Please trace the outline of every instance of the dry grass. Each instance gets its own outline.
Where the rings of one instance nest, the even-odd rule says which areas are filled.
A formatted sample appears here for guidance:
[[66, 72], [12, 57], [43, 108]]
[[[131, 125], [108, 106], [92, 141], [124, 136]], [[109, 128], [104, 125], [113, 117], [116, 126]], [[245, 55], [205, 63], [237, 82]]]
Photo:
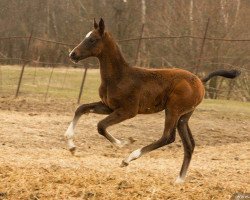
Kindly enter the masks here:
[[206, 101], [198, 108], [190, 122], [197, 145], [185, 185], [173, 185], [174, 180], [178, 174], [182, 162], [183, 152], [179, 136], [175, 143], [144, 156], [133, 162], [126, 168], [120, 168], [119, 166], [123, 158], [133, 150], [147, 144], [160, 137], [163, 128], [164, 114], [142, 115], [110, 128], [111, 133], [120, 138], [134, 137], [136, 142], [122, 149], [115, 148], [106, 140], [97, 134], [96, 123], [105, 116], [92, 114], [82, 117], [77, 128], [76, 141], [79, 149], [74, 157], [67, 151], [63, 135], [71, 118], [76, 105], [67, 101], [50, 101], [45, 103], [34, 99], [24, 99], [0, 98], [0, 199], [125, 199], [195, 199], [229, 199], [236, 192], [249, 192], [249, 141], [250, 137], [249, 133], [250, 127], [249, 118], [250, 108], [249, 103], [241, 103], [221, 101]]

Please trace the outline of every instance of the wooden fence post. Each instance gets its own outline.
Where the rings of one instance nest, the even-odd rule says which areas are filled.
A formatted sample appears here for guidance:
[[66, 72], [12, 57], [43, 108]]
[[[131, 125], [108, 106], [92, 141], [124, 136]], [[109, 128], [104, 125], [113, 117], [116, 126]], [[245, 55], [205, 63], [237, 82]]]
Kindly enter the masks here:
[[48, 94], [51, 81], [54, 70], [55, 66], [53, 65], [50, 75], [49, 80], [47, 87], [47, 88], [45, 96], [45, 102], [47, 100], [47, 96]]
[[195, 73], [197, 76], [198, 72], [198, 71], [201, 65], [201, 61], [202, 59], [204, 47], [207, 34], [209, 24], [210, 18], [208, 18], [208, 19], [205, 30], [204, 35], [202, 42], [199, 56], [197, 64], [195, 69]]
[[80, 101], [82, 94], [83, 88], [85, 81], [87, 73], [88, 67], [85, 67], [85, 68], [82, 80], [79, 93], [77, 104], [78, 103], [79, 105]]
[[67, 65], [66, 69], [63, 80], [61, 88], [63, 89], [64, 87], [64, 83], [65, 85], [66, 78], [68, 74], [68, 69], [69, 69]]
[[144, 27], [144, 23], [142, 24], [141, 33], [138, 44], [135, 58], [135, 64], [133, 65], [136, 65], [138, 60], [140, 50], [141, 42], [143, 35]]
[[[17, 88], [15, 96], [15, 98], [17, 98], [19, 93], [20, 88], [23, 76], [24, 70], [25, 70], [25, 66], [30, 62], [28, 61], [24, 61], [23, 66], [22, 64], [22, 69], [20, 74]], [[28, 53], [30, 45], [30, 44], [32, 37], [32, 32], [33, 32], [32, 30], [29, 38], [27, 47], [25, 51], [25, 58], [23, 59], [28, 59]]]

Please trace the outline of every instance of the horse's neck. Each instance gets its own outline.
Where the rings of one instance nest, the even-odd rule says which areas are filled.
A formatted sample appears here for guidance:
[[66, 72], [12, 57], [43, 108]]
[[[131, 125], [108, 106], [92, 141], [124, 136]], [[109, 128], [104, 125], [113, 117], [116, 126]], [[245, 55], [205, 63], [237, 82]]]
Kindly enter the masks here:
[[111, 81], [113, 82], [116, 80], [120, 80], [123, 75], [125, 71], [128, 67], [128, 65], [122, 55], [122, 54], [117, 45], [113, 40], [112, 43], [110, 43], [104, 47], [103, 51], [99, 57], [98, 55], [98, 57], [100, 64], [100, 70], [102, 82], [107, 82]]

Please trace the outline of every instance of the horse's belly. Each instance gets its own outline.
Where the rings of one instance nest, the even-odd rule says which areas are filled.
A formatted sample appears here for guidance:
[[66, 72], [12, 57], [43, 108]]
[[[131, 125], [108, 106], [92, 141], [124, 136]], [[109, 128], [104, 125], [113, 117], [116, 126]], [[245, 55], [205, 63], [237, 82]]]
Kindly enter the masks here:
[[149, 97], [144, 97], [140, 98], [139, 104], [139, 108], [138, 113], [141, 114], [149, 114], [158, 112], [164, 110], [166, 107], [166, 96], [164, 95], [157, 95]]
[[138, 113], [139, 114], [150, 114], [159, 112], [165, 109], [165, 107], [161, 106], [163, 107], [156, 107], [158, 108], [154, 107], [140, 107]]

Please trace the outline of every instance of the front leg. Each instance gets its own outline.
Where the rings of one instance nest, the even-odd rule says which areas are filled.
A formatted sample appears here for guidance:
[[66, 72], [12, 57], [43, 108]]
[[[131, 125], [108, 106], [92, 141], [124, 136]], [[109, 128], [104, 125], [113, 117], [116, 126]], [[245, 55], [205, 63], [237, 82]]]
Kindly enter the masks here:
[[123, 145], [127, 143], [125, 142], [122, 143], [122, 142], [114, 137], [105, 130], [108, 128], [108, 127], [121, 122], [125, 120], [133, 117], [137, 114], [137, 110], [135, 109], [130, 109], [121, 108], [117, 109], [104, 119], [99, 122], [97, 126], [98, 132], [105, 137], [113, 144], [116, 146], [120, 147], [125, 146]]
[[110, 108], [101, 102], [94, 102], [96, 103], [84, 104], [80, 106], [76, 109], [74, 117], [67, 130], [65, 134], [65, 136], [67, 139], [68, 147], [71, 153], [74, 154], [76, 149], [76, 147], [73, 141], [74, 129], [81, 115], [88, 113], [106, 114], [110, 114], [112, 111]]

